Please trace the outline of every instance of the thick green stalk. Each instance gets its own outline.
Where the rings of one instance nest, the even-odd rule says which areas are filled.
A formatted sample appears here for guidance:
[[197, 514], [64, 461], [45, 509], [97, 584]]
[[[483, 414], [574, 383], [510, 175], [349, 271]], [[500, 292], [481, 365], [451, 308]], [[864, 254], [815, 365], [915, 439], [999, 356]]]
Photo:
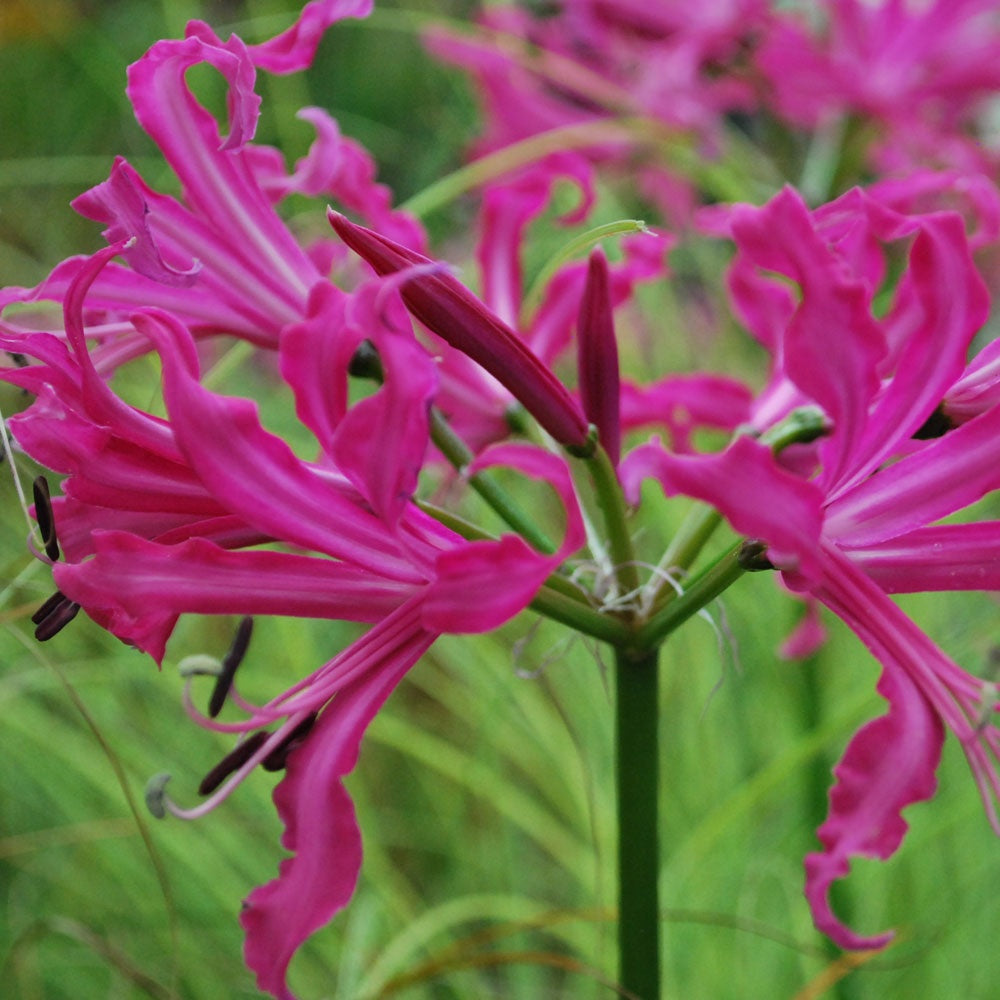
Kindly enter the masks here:
[[645, 1000], [660, 1000], [659, 838], [658, 801], [659, 790], [658, 709], [658, 649], [636, 655], [616, 648], [616, 767], [617, 789], [619, 914], [619, 984], [632, 996]]

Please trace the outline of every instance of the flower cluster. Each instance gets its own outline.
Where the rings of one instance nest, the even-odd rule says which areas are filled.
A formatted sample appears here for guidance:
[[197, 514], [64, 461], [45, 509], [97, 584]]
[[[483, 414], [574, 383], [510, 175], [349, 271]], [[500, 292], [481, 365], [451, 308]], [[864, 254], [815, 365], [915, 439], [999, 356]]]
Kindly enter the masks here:
[[[112, 634], [161, 661], [180, 614], [245, 616], [205, 713], [187, 703], [198, 724], [239, 737], [234, 750], [204, 778], [204, 804], [185, 810], [155, 781], [148, 797], [155, 812], [197, 817], [221, 802], [258, 766], [285, 772], [274, 794], [291, 857], [245, 901], [246, 960], [263, 990], [288, 998], [287, 968], [299, 945], [350, 901], [361, 862], [361, 838], [343, 778], [353, 768], [366, 727], [397, 684], [441, 634], [493, 630], [529, 606], [636, 658], [655, 652], [665, 636], [748, 570], [774, 570], [795, 595], [840, 617], [880, 662], [888, 712], [855, 734], [838, 768], [819, 850], [806, 860], [806, 892], [818, 927], [844, 948], [875, 947], [887, 941], [844, 928], [830, 909], [828, 890], [855, 856], [890, 857], [905, 836], [904, 806], [930, 797], [946, 729], [959, 739], [997, 832], [1000, 742], [991, 687], [950, 660], [890, 599], [893, 592], [1000, 589], [1000, 523], [952, 519], [1000, 486], [1000, 350], [972, 347], [989, 314], [989, 295], [973, 254], [996, 239], [1000, 193], [964, 159], [945, 174], [915, 171], [812, 207], [790, 186], [761, 203], [696, 207], [698, 188], [636, 146], [633, 121], [617, 134], [601, 131], [603, 118], [652, 120], [696, 136], [698, 154], [710, 160], [725, 144], [727, 122], [769, 112], [815, 127], [832, 112], [864, 113], [912, 135], [918, 153], [928, 132], [956, 137], [993, 81], [985, 53], [997, 51], [985, 4], [832, 4], [824, 43], [759, 0], [659, 8], [623, 0], [565, 2], [549, 20], [500, 6], [473, 37], [436, 32], [432, 49], [475, 69], [488, 111], [484, 148], [496, 151], [541, 133], [576, 150], [540, 143], [533, 159], [495, 177], [480, 194], [477, 294], [435, 257], [419, 221], [394, 207], [367, 153], [317, 107], [301, 112], [317, 131], [313, 149], [289, 171], [278, 151], [256, 144], [255, 73], [304, 70], [330, 24], [369, 13], [370, 0], [312, 0], [290, 30], [256, 47], [192, 21], [183, 40], [158, 41], [128, 72], [134, 112], [180, 181], [179, 198], [153, 190], [123, 158], [74, 207], [105, 226], [106, 249], [62, 262], [38, 287], [0, 290], [0, 348], [23, 361], [0, 374], [35, 397], [9, 424], [21, 450], [61, 478], [57, 497], [38, 484], [34, 511], [57, 592], [36, 614], [37, 638], [50, 639], [81, 609]], [[671, 373], [637, 382], [620, 375], [615, 311], [638, 308], [642, 284], [670, 280], [668, 254], [682, 237], [729, 245], [728, 310], [767, 354], [768, 370], [752, 385], [730, 372]], [[540, 288], [526, 292], [522, 254], [530, 229], [567, 185], [580, 195], [565, 225], [593, 223], [603, 181], [635, 167], [637, 183], [664, 215], [693, 223], [682, 236], [605, 225], [576, 247], [628, 231], [609, 260], [602, 249], [555, 260]], [[242, 699], [233, 682], [257, 614], [348, 620], [372, 625], [356, 642], [261, 705]], [[255, 401], [216, 394], [202, 377], [213, 344], [229, 337], [270, 355], [316, 452], [308, 461], [263, 425]], [[668, 554], [637, 552], [632, 530], [644, 479], [714, 509]], [[426, 499], [450, 464], [511, 529], [493, 534]], [[115, 371], [147, 351], [159, 357], [164, 417], [136, 407], [115, 390]], [[562, 518], [555, 541], [492, 474], [498, 466], [548, 486]], [[333, 203], [326, 237], [305, 247], [279, 215], [282, 200], [294, 193]], [[184, 74], [202, 63], [219, 72], [228, 90], [228, 131], [197, 101]], [[703, 572], [695, 561], [723, 517], [745, 540]], [[940, 57], [929, 66], [918, 46], [901, 55], [879, 41], [902, 26]], [[884, 51], [885, 74], [862, 76], [849, 68], [870, 46]], [[567, 567], [581, 556], [601, 567], [590, 590]], [[583, 516], [589, 487], [605, 522]], [[729, 445], [707, 452], [699, 442], [722, 433]], [[227, 702], [242, 716], [219, 718]]]

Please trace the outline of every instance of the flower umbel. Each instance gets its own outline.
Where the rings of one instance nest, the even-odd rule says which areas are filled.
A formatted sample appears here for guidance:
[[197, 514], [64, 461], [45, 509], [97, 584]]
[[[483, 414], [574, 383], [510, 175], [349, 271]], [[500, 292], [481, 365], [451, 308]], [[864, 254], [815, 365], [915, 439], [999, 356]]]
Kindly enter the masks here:
[[[0, 289], [1, 379], [34, 398], [8, 422], [20, 451], [51, 472], [34, 480], [30, 547], [56, 589], [32, 616], [37, 640], [57, 639], [79, 612], [159, 664], [171, 660], [181, 615], [236, 616], [235, 636], [224, 658], [182, 657], [185, 708], [194, 723], [233, 740], [221, 759], [204, 763], [195, 806], [161, 773], [146, 792], [154, 815], [199, 819], [263, 771], [280, 773], [273, 795], [287, 852], [274, 879], [248, 893], [241, 916], [246, 962], [264, 991], [290, 999], [289, 968], [302, 943], [350, 902], [362, 864], [362, 834], [346, 784], [369, 726], [404, 678], [442, 636], [493, 632], [528, 608], [612, 649], [616, 761], [619, 993], [649, 1000], [660, 996], [658, 653], [670, 634], [743, 577], [774, 575], [807, 609], [785, 651], [811, 653], [823, 643], [822, 614], [838, 616], [878, 662], [886, 712], [854, 733], [837, 768], [818, 850], [807, 856], [805, 894], [817, 928], [845, 949], [882, 948], [893, 935], [856, 933], [834, 914], [829, 892], [857, 856], [887, 859], [903, 844], [907, 807], [933, 797], [943, 742], [953, 732], [966, 755], [991, 825], [1000, 834], [1000, 736], [995, 685], [958, 665], [893, 600], [895, 593], [1000, 590], [1000, 526], [981, 506], [1000, 488], [1000, 348], [988, 342], [990, 251], [1000, 232], [1000, 193], [966, 140], [981, 124], [978, 97], [997, 88], [989, 68], [995, 24], [981, 3], [831, 5], [827, 36], [817, 41], [782, 5], [736, 0], [686, 12], [620, 0], [567, 0], [551, 12], [493, 7], [473, 33], [431, 32], [430, 47], [474, 71], [488, 115], [481, 159], [434, 187], [477, 203], [469, 243], [440, 244], [376, 182], [373, 159], [322, 109], [302, 109], [315, 141], [294, 167], [254, 137], [261, 105], [256, 74], [306, 70], [327, 27], [369, 13], [371, 0], [312, 0], [289, 30], [256, 46], [191, 21], [182, 40], [160, 40], [128, 70], [128, 100], [177, 181], [173, 196], [155, 188], [123, 157], [73, 207], [104, 227], [105, 247], [61, 262], [37, 287]], [[248, 698], [255, 620], [268, 616], [354, 623], [358, 630], [307, 667]], [[916, 133], [893, 161], [920, 168], [824, 199], [817, 194], [894, 157], [852, 125], [826, 162], [831, 105]], [[749, 156], [759, 138], [798, 120], [812, 131], [784, 135], [789, 150], [810, 146], [801, 192], [775, 182], [781, 159]], [[868, 43], [899, 28], [915, 47], [881, 52], [877, 75], [861, 81], [842, 77]], [[188, 72], [211, 70], [227, 96], [223, 125], [197, 96]], [[234, 344], [252, 376], [239, 384], [215, 362]], [[682, 226], [676, 234], [647, 230], [637, 210]], [[928, 150], [943, 137], [949, 170], [927, 169]], [[661, 494], [697, 501], [682, 521]], [[966, 73], [941, 46], [951, 39], [969, 59]], [[448, 260], [462, 253], [475, 262], [461, 280]], [[917, 95], [913, 109], [886, 95]]]

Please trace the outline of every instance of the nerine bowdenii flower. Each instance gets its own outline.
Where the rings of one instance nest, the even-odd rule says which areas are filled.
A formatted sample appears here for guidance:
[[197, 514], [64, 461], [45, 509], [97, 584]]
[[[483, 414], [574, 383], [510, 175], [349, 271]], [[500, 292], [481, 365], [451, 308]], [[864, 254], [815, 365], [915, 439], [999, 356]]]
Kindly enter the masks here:
[[[994, 725], [988, 683], [966, 672], [945, 655], [886, 595], [897, 592], [998, 589], [1000, 526], [995, 521], [946, 522], [1000, 486], [1000, 411], [989, 394], [984, 408], [962, 424], [936, 423], [933, 418], [954, 388], [968, 378], [967, 354], [988, 313], [988, 295], [972, 261], [962, 219], [950, 212], [904, 216], [857, 189], [812, 213], [790, 188], [763, 207], [736, 206], [728, 212], [729, 228], [739, 250], [733, 268], [734, 300], [754, 333], [773, 349], [773, 377], [754, 405], [751, 424], [762, 432], [800, 405], [819, 405], [831, 429], [790, 467], [750, 435], [739, 436], [723, 453], [679, 456], [651, 442], [626, 458], [622, 477], [631, 491], [648, 475], [660, 481], [667, 492], [696, 496], [721, 510], [738, 531], [766, 542], [768, 557], [791, 588], [823, 604], [851, 628], [883, 666], [878, 691], [889, 703], [889, 713], [858, 730], [836, 770], [828, 818], [818, 832], [824, 849], [806, 859], [807, 891], [817, 926], [844, 948], [879, 947], [892, 935], [860, 936], [838, 922], [827, 899], [831, 882], [847, 874], [851, 856], [887, 858], [896, 851], [906, 831], [901, 809], [933, 794], [944, 731], [950, 728], [966, 753], [991, 823], [1000, 832], [996, 803], [1000, 793], [1000, 733]], [[891, 249], [902, 246], [907, 260], [884, 312], [874, 307]]]

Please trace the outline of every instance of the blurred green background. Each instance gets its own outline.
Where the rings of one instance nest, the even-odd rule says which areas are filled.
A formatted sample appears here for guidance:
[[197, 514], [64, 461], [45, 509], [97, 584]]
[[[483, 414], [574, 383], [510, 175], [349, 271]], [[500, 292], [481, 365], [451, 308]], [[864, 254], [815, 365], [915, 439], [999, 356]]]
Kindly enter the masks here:
[[[525, 614], [494, 636], [444, 639], [414, 671], [373, 725], [351, 781], [366, 844], [362, 880], [353, 905], [302, 949], [291, 982], [302, 998], [561, 998], [614, 996], [613, 852], [610, 698], [600, 653]], [[995, 996], [1000, 970], [996, 939], [1000, 855], [959, 748], [948, 742], [937, 799], [910, 811], [911, 832], [897, 858], [887, 865], [859, 864], [838, 896], [839, 912], [866, 932], [899, 927], [899, 941], [880, 956], [844, 959], [815, 934], [802, 893], [802, 856], [815, 846], [833, 764], [858, 723], [883, 709], [873, 691], [878, 668], [851, 636], [837, 626], [821, 654], [807, 664], [784, 663], [773, 654], [799, 612], [765, 573], [742, 581], [713, 612], [729, 641], [696, 619], [671, 640], [664, 654], [663, 708], [665, 996], [713, 1000], [744, 998], [962, 998]], [[24, 520], [5, 464], [0, 477], [0, 750], [0, 980], [5, 998], [255, 998], [252, 978], [242, 965], [238, 901], [277, 870], [280, 828], [269, 799], [273, 777], [258, 773], [215, 813], [198, 823], [152, 820], [140, 801], [148, 777], [169, 770], [175, 797], [192, 802], [198, 780], [229, 746], [186, 720], [176, 663], [191, 652], [223, 653], [236, 623], [230, 620], [185, 621], [173, 640], [162, 672], [82, 618], [44, 647], [33, 642], [28, 616], [51, 591], [45, 568], [26, 557]], [[180, 34], [191, 16], [259, 40], [286, 26], [299, 5], [291, 2], [0, 1], [0, 284], [35, 284], [60, 258], [101, 246], [98, 227], [72, 214], [69, 199], [105, 176], [115, 153], [125, 154], [159, 187], [172, 183], [124, 100], [124, 69], [158, 37]], [[460, 75], [435, 65], [420, 50], [413, 11], [465, 18], [467, 3], [409, 3], [405, 12], [383, 3], [371, 24], [346, 23], [329, 33], [311, 73], [289, 79], [261, 78], [265, 102], [260, 136], [299, 156], [311, 135], [291, 114], [304, 103], [324, 104], [376, 155], [383, 179], [404, 199], [456, 165], [475, 130], [474, 103]], [[272, 693], [330, 657], [356, 634], [347, 626], [261, 620], [242, 676], [250, 695]], [[986, 662], [998, 616], [990, 598], [935, 596], [905, 602], [950, 654], [974, 671]], [[443, 213], [428, 221], [440, 236], [462, 224], [461, 214]], [[1, 396], [7, 414], [25, 402], [9, 390]], [[664, 525], [684, 512], [660, 499]], [[24, 460], [19, 473], [27, 483], [36, 471]]]

